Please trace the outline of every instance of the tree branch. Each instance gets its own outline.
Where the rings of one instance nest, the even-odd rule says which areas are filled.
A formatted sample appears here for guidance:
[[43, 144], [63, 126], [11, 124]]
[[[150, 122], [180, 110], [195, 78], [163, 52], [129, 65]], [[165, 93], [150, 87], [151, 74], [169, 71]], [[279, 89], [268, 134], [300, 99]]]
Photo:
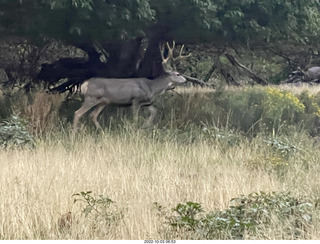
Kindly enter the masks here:
[[213, 88], [215, 87], [215, 85], [211, 83], [207, 83], [203, 81], [196, 78], [192, 77], [182, 74], [182, 76], [183, 76], [188, 80], [195, 84], [202, 86], [202, 87], [205, 86]]
[[237, 61], [233, 56], [227, 53], [223, 54], [227, 57], [231, 64], [237, 67], [239, 67], [247, 73], [247, 76], [251, 78], [259, 84], [263, 85], [267, 85], [268, 83], [254, 73], [248, 68], [242, 64]]

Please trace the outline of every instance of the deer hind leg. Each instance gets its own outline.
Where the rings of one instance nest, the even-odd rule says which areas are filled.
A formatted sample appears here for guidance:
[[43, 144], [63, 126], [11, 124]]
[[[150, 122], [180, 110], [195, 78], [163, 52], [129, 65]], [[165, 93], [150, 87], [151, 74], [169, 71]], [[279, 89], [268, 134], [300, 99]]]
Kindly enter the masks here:
[[143, 127], [145, 128], [147, 127], [151, 127], [155, 118], [157, 113], [157, 109], [152, 105], [151, 105], [149, 106], [148, 107], [148, 108], [150, 115], [147, 121]]
[[105, 107], [106, 105], [105, 103], [101, 103], [91, 112], [90, 116], [91, 116], [94, 123], [97, 129], [102, 130], [102, 128], [98, 121], [97, 120], [98, 115], [100, 114]]
[[80, 118], [89, 110], [93, 107], [100, 103], [99, 102], [96, 98], [88, 97], [86, 97], [84, 102], [81, 108], [76, 111], [74, 116], [73, 127], [73, 131], [76, 132], [78, 128], [78, 123]]

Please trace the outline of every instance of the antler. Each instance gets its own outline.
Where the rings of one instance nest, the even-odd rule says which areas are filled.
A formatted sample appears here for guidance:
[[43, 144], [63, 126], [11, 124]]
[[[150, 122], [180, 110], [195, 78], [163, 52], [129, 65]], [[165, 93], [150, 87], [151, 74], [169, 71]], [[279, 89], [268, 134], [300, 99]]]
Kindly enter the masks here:
[[169, 44], [169, 42], [166, 42], [166, 44], [168, 52], [167, 56], [165, 59], [164, 53], [165, 49], [165, 45], [163, 44], [161, 44], [159, 45], [161, 57], [162, 59], [162, 64], [165, 65], [167, 64], [170, 59], [173, 61], [174, 61], [185, 58], [192, 56], [190, 52], [188, 55], [182, 55], [183, 49], [184, 49], [184, 45], [182, 45], [179, 52], [179, 56], [175, 57], [173, 55], [173, 51], [175, 47], [175, 41], [173, 41], [172, 46], [172, 48]]

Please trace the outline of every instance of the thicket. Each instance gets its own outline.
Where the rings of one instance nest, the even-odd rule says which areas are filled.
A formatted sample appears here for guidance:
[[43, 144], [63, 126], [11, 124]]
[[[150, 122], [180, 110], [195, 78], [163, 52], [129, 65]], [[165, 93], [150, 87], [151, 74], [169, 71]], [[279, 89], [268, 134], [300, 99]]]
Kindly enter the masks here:
[[[177, 93], [168, 92], [155, 101], [155, 105], [159, 111], [154, 129], [162, 132], [169, 129], [173, 133], [181, 135], [188, 133], [187, 137], [194, 133], [198, 135], [199, 131], [208, 137], [216, 137], [216, 133], [224, 137], [232, 137], [235, 132], [250, 137], [255, 136], [259, 133], [273, 135], [287, 135], [295, 131], [303, 131], [314, 137], [318, 137], [320, 126], [320, 93], [315, 93], [305, 90], [297, 94], [277, 87], [253, 87], [237, 89], [221, 89], [213, 90], [207, 89], [185, 88], [179, 89]], [[14, 112], [27, 121], [26, 127], [30, 134], [39, 138], [63, 129], [69, 131], [73, 118], [74, 111], [80, 107], [82, 98], [78, 97], [68, 98], [63, 95], [50, 95], [42, 93], [35, 93], [31, 95], [22, 95], [9, 98], [4, 96], [0, 97], [1, 113], [1, 120], [7, 119]], [[131, 108], [121, 108], [111, 105], [106, 108], [99, 119], [106, 130], [114, 133], [133, 119]], [[82, 122], [88, 131], [95, 130], [92, 122], [88, 116], [84, 116]], [[147, 116], [143, 108], [140, 112], [140, 125]]]

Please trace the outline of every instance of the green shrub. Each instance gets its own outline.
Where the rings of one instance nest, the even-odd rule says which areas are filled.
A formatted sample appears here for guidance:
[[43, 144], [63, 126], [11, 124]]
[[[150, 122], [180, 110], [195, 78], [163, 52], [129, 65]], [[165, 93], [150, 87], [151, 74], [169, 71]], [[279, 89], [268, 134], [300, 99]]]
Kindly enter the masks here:
[[121, 215], [118, 211], [117, 207], [114, 205], [114, 201], [112, 201], [109, 197], [104, 195], [100, 195], [97, 197], [92, 196], [92, 191], [88, 191], [86, 192], [82, 192], [74, 194], [73, 195], [74, 199], [74, 203], [79, 202], [83, 202], [87, 205], [83, 208], [82, 213], [84, 213], [86, 217], [90, 215], [91, 216], [93, 216], [95, 220], [99, 221], [103, 221], [104, 223], [108, 225], [115, 221], [116, 220], [120, 219]]
[[179, 204], [171, 210], [176, 214], [169, 216], [163, 209], [163, 207], [157, 204], [158, 210], [164, 214], [172, 231], [178, 233], [182, 238], [201, 239], [237, 239], [266, 238], [263, 231], [274, 228], [274, 225], [286, 227], [284, 233], [282, 233], [284, 239], [289, 239], [304, 238], [310, 226], [313, 222], [314, 211], [313, 203], [309, 199], [303, 198], [298, 198], [287, 192], [272, 193], [258, 192], [232, 199], [229, 209], [213, 211], [205, 214], [202, 207], [199, 203], [188, 202], [184, 204]]
[[313, 136], [315, 136], [319, 134], [320, 130], [320, 94], [310, 94], [306, 91], [302, 91], [298, 96], [298, 97], [305, 107], [305, 113], [301, 114], [299, 114], [298, 119], [299, 122], [303, 124], [303, 127]]
[[293, 93], [286, 91], [281, 91], [280, 89], [268, 87], [264, 90], [266, 94], [266, 98], [263, 103], [263, 113], [262, 117], [264, 121], [269, 129], [278, 130], [282, 123], [290, 124], [294, 124], [296, 120], [295, 119], [298, 113], [304, 113], [305, 109], [304, 105]]
[[296, 148], [295, 146], [290, 144], [289, 142], [285, 142], [275, 138], [267, 140], [264, 140], [265, 144], [266, 143], [272, 148], [275, 153], [275, 154], [280, 155], [284, 158], [288, 158], [291, 154], [297, 150], [297, 146]]
[[217, 95], [213, 99], [216, 107], [220, 110], [219, 115], [225, 118], [220, 118], [221, 121], [228, 121], [229, 127], [244, 132], [251, 132], [254, 134], [261, 132], [273, 133], [291, 133], [292, 129], [297, 128], [306, 129], [309, 133], [314, 132], [316, 118], [319, 118], [320, 112], [320, 95], [310, 95], [306, 92], [296, 95], [288, 91], [283, 91], [278, 88], [269, 87], [265, 88], [261, 87], [254, 87], [241, 90], [226, 91], [215, 94]]
[[307, 91], [300, 92], [302, 93], [298, 95], [298, 97], [305, 107], [305, 112], [308, 114], [312, 114], [316, 116], [320, 117], [320, 94], [315, 95], [311, 94], [308, 93], [308, 91]]
[[[218, 135], [230, 129], [231, 135], [235, 131], [255, 136], [260, 133], [275, 134], [290, 134], [294, 129], [304, 130], [314, 136], [320, 134], [320, 94], [311, 95], [306, 91], [296, 95], [288, 91], [283, 91], [279, 88], [267, 87], [252, 87], [244, 89], [240, 88], [227, 90], [221, 89], [216, 90], [192, 88], [177, 90], [177, 93], [168, 92], [156, 99], [155, 104], [159, 111], [154, 127], [161, 132], [170, 129], [173, 134], [188, 134], [188, 131], [201, 132], [204, 123], [211, 132], [215, 131], [214, 127], [219, 130]], [[73, 121], [74, 111], [81, 106], [81, 101], [69, 100], [62, 102], [63, 96], [36, 93], [27, 101], [26, 95], [16, 100], [16, 106], [21, 115], [28, 120], [28, 131], [34, 135], [41, 137], [54, 130], [58, 124], [65, 126]], [[106, 108], [98, 119], [104, 127], [116, 132], [128, 123], [132, 125], [132, 108], [119, 108], [113, 105]], [[149, 112], [142, 108], [140, 112], [138, 127], [142, 126]], [[96, 129], [87, 113], [81, 120], [87, 127]]]
[[263, 110], [263, 102], [265, 98], [265, 94], [263, 89], [257, 88], [251, 88], [249, 89], [245, 89], [239, 92], [236, 91], [226, 92], [226, 96], [221, 98], [217, 100], [218, 104], [224, 111], [225, 116], [231, 115], [227, 119], [230, 126], [244, 132], [253, 131], [253, 132], [260, 131], [260, 127]]
[[207, 140], [212, 141], [220, 143], [221, 145], [232, 146], [239, 145], [242, 139], [240, 134], [235, 132], [231, 129], [225, 128], [219, 128], [215, 126], [208, 126], [204, 124], [202, 128], [202, 133], [204, 136], [204, 138], [209, 139]]
[[293, 145], [287, 140], [276, 138], [270, 139], [264, 139], [261, 141], [269, 147], [265, 147], [262, 143], [263, 149], [264, 147], [263, 153], [258, 154], [250, 158], [246, 163], [247, 167], [252, 170], [263, 170], [269, 173], [276, 173], [280, 177], [284, 176], [290, 169], [289, 166], [293, 164], [293, 159], [298, 149], [295, 145]]
[[10, 118], [0, 123], [0, 147], [5, 148], [19, 148], [26, 147], [32, 149], [35, 147], [35, 141], [32, 135], [30, 135], [27, 129], [27, 125], [26, 121], [18, 116], [17, 114], [13, 114]]

